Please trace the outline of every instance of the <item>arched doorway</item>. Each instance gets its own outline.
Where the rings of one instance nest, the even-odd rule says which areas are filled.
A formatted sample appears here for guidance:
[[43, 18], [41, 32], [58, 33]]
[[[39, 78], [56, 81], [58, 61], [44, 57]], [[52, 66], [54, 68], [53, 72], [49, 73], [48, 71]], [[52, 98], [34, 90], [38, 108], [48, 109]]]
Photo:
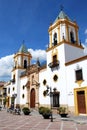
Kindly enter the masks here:
[[35, 91], [34, 87], [31, 91], [30, 96], [30, 108], [35, 108]]

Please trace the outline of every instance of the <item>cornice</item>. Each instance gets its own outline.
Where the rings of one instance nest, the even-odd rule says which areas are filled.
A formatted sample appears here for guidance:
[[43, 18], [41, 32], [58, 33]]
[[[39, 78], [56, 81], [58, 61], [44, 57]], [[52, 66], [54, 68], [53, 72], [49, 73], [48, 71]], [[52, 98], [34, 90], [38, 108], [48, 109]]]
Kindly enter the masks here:
[[76, 47], [81, 49], [85, 49], [84, 48], [83, 46], [78, 44], [79, 43], [72, 44], [72, 43], [65, 40], [62, 41], [56, 45], [51, 47], [52, 48], [47, 48], [46, 52], [50, 51], [51, 50], [52, 50], [58, 46], [62, 45], [63, 44], [67, 44], [71, 46]]
[[14, 56], [15, 59], [17, 56], [27, 56], [31, 58], [32, 58], [31, 54], [29, 53], [16, 53]]
[[50, 26], [48, 30], [49, 33], [51, 31], [59, 25], [62, 24], [66, 24], [68, 27], [69, 25], [79, 29], [79, 27], [76, 22], [72, 22], [66, 19], [61, 20], [63, 19], [61, 19], [59, 20], [55, 23], [51, 25]]

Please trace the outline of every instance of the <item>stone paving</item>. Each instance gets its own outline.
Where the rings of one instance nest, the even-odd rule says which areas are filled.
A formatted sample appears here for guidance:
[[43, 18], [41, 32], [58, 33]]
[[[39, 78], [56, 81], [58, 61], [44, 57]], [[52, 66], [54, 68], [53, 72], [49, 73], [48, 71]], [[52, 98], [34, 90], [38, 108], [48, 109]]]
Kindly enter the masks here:
[[31, 114], [27, 116], [23, 115], [24, 114], [18, 115], [14, 115], [10, 113], [9, 114], [6, 110], [2, 110], [1, 112], [0, 110], [0, 130], [87, 130], [87, 117], [85, 116], [77, 116], [79, 117], [72, 116], [68, 118], [64, 119], [66, 118], [62, 118], [62, 120], [60, 116], [55, 114], [56, 115], [53, 115], [54, 118], [52, 123], [50, 120], [51, 119], [43, 119], [43, 117], [36, 112], [35, 111], [31, 112]]

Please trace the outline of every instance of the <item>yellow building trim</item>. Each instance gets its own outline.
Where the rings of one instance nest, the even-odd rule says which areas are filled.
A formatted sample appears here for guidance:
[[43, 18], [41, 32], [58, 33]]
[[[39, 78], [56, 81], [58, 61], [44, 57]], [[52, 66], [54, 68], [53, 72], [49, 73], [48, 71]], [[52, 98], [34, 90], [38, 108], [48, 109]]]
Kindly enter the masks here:
[[58, 28], [58, 44], [60, 41], [60, 25]]
[[83, 87], [77, 88], [74, 89], [74, 97], [75, 109], [75, 115], [79, 115], [78, 108], [77, 93], [77, 92], [82, 91], [86, 92], [85, 93], [85, 101], [86, 109], [86, 113], [84, 114], [87, 114], [87, 86]]
[[78, 31], [75, 27], [76, 38], [76, 42], [79, 43], [78, 38]]
[[83, 49], [85, 48], [81, 45], [75, 44], [70, 43], [72, 42], [66, 42], [68, 41], [64, 40], [60, 42], [56, 45], [51, 47], [52, 48], [47, 48], [46, 52], [47, 52], [51, 50], [52, 50], [58, 46], [60, 46], [62, 44], [70, 44], [68, 45], [76, 47], [82, 49]]
[[52, 47], [52, 31], [49, 33], [50, 43], [49, 47]]
[[26, 56], [32, 58], [32, 57], [30, 53], [17, 53], [14, 55], [14, 59], [15, 58], [19, 56]]
[[66, 23], [66, 41], [69, 41], [69, 34], [68, 25]]
[[77, 24], [75, 23], [77, 22], [72, 22], [65, 19], [59, 19], [58, 21], [49, 27], [48, 32], [49, 32], [56, 28], [58, 25], [66, 23], [64, 24], [69, 25], [73, 27], [78, 29], [79, 28]]
[[57, 58], [58, 61], [58, 51], [59, 50], [56, 49], [52, 50], [51, 60], [53, 63], [53, 56], [55, 56], [56, 54]]

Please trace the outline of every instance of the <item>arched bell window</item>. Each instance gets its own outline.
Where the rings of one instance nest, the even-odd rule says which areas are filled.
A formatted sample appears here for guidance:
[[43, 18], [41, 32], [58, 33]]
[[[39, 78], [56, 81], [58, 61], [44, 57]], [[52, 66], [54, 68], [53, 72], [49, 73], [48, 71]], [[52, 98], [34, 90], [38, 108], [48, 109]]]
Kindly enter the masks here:
[[24, 68], [27, 68], [27, 60], [24, 60]]
[[75, 43], [74, 36], [74, 34], [72, 30], [70, 33], [70, 37], [71, 43]]
[[54, 42], [54, 46], [57, 45], [57, 33], [54, 33], [54, 37], [53, 38]]

